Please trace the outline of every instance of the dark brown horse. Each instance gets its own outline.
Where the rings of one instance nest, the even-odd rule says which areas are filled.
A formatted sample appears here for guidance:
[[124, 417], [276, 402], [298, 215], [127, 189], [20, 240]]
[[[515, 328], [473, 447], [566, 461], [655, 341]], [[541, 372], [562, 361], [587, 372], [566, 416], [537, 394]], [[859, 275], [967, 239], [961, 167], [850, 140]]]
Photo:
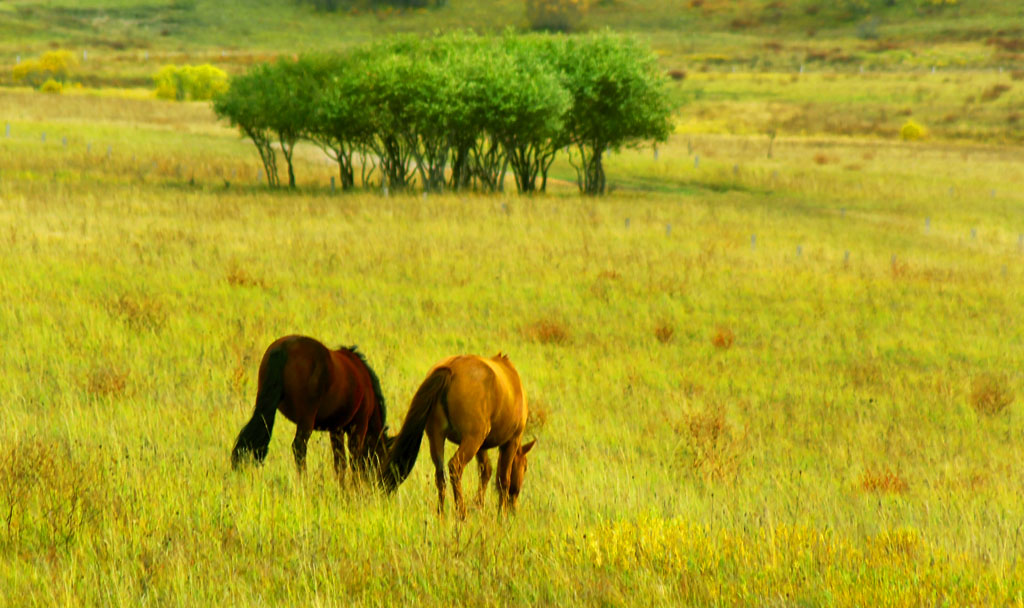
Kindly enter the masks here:
[[371, 466], [378, 467], [386, 456], [389, 442], [386, 437], [386, 409], [378, 378], [363, 356], [353, 347], [330, 350], [315, 339], [295, 335], [283, 337], [272, 343], [263, 355], [258, 374], [258, 388], [253, 416], [239, 434], [232, 452], [232, 467], [237, 469], [245, 460], [254, 459], [259, 465], [266, 457], [277, 409], [297, 426], [292, 448], [294, 457], [300, 473], [304, 470], [308, 439], [314, 430], [329, 431], [336, 473], [342, 478], [347, 467], [345, 436], [357, 471], [366, 476]]
[[489, 359], [473, 355], [451, 357], [440, 362], [432, 368], [414, 396], [402, 427], [389, 453], [383, 472], [383, 484], [392, 493], [409, 474], [416, 461], [423, 434], [428, 436], [438, 495], [438, 511], [443, 514], [445, 490], [444, 446], [446, 439], [460, 446], [448, 463], [447, 472], [451, 482], [456, 512], [463, 519], [466, 512], [461, 480], [463, 471], [472, 459], [477, 458], [481, 476], [480, 502], [492, 469], [485, 450], [498, 447], [497, 481], [499, 512], [504, 508], [514, 512], [527, 467], [527, 454], [536, 442], [521, 443], [529, 409], [518, 373], [506, 355], [499, 354]]

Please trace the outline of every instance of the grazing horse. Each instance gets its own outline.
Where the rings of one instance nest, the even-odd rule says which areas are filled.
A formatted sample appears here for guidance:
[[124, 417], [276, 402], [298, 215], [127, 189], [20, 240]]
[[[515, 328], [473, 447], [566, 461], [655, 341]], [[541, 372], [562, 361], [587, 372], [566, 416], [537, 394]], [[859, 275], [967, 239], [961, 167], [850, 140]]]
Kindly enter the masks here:
[[461, 482], [464, 467], [476, 456], [480, 466], [481, 480], [481, 502], [491, 468], [485, 450], [499, 448], [497, 487], [499, 495], [499, 514], [503, 508], [514, 512], [527, 467], [526, 455], [536, 442], [520, 445], [528, 414], [526, 399], [518, 373], [507, 356], [500, 354], [488, 359], [473, 355], [451, 357], [436, 364], [416, 392], [399, 433], [395, 439], [383, 469], [383, 485], [391, 493], [406, 479], [415, 463], [424, 433], [428, 436], [438, 495], [438, 512], [443, 514], [445, 490], [444, 447], [446, 439], [460, 445], [447, 466], [458, 516], [463, 519], [466, 513]]
[[366, 475], [371, 465], [378, 467], [386, 456], [389, 441], [386, 437], [386, 409], [378, 378], [361, 353], [354, 347], [330, 350], [317, 340], [308, 337], [291, 335], [279, 338], [266, 349], [259, 368], [257, 396], [253, 416], [238, 435], [231, 457], [232, 467], [236, 469], [251, 457], [259, 465], [266, 457], [277, 410], [297, 425], [292, 447], [294, 458], [300, 474], [304, 471], [308, 439], [314, 430], [329, 431], [336, 473], [343, 479], [347, 463], [345, 448], [345, 435], [356, 471]]

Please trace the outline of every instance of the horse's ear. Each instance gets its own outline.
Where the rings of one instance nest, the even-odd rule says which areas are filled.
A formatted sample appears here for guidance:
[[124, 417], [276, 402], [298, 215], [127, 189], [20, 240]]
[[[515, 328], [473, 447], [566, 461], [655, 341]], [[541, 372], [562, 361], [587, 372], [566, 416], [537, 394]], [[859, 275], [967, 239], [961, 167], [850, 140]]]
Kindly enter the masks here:
[[525, 456], [534, 446], [536, 442], [536, 438], [534, 440], [528, 443], [521, 446], [519, 452], [520, 456]]

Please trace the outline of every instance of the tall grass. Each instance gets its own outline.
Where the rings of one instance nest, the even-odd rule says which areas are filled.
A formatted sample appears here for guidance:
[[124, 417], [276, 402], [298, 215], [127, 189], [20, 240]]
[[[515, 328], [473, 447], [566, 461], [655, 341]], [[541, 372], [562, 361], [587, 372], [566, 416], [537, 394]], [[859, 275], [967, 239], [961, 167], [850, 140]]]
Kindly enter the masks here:
[[[98, 97], [58, 121], [32, 107], [40, 97], [9, 95], [13, 137], [0, 139], [0, 584], [5, 603], [36, 605], [229, 604], [667, 604], [1006, 605], [1022, 603], [1020, 404], [1022, 363], [1020, 209], [1020, 152], [1010, 147], [784, 137], [767, 160], [764, 137], [677, 136], [653, 158], [650, 150], [623, 152], [608, 160], [613, 196], [584, 200], [565, 190], [541, 197], [331, 195], [325, 185], [331, 171], [311, 149], [303, 156], [298, 194], [273, 193], [240, 176], [257, 162], [246, 144], [195, 107]], [[395, 425], [430, 364], [451, 353], [508, 351], [540, 416], [530, 427], [538, 440], [515, 519], [497, 519], [495, 495], [465, 523], [435, 517], [433, 476], [424, 459], [392, 500], [333, 480], [327, 438], [314, 438], [305, 479], [293, 472], [289, 423], [279, 424], [263, 469], [231, 473], [230, 444], [252, 409], [259, 356], [273, 339], [290, 331], [360, 347], [380, 376]], [[192, 182], [172, 170], [178, 164], [207, 167]], [[823, 148], [835, 162], [813, 162]]]

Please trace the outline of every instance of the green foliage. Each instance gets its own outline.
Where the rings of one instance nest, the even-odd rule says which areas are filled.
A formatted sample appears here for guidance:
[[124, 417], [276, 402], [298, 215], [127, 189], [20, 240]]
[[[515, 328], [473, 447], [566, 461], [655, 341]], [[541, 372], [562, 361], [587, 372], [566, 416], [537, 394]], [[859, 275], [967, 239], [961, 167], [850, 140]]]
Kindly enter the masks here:
[[279, 183], [275, 150], [272, 147], [274, 134], [271, 125], [271, 114], [274, 109], [274, 92], [267, 86], [273, 67], [267, 63], [255, 67], [244, 75], [232, 78], [229, 88], [214, 99], [214, 110], [217, 115], [227, 120], [253, 141], [257, 149], [264, 167], [269, 185], [276, 187]]
[[505, 52], [511, 59], [510, 71], [503, 76], [496, 102], [493, 130], [495, 139], [502, 145], [514, 174], [519, 192], [531, 192], [538, 189], [536, 182], [539, 175], [542, 180], [539, 189], [545, 191], [548, 172], [558, 150], [564, 147], [567, 141], [565, 117], [573, 102], [570, 91], [560, 82], [556, 65], [550, 58], [565, 51], [564, 40], [559, 38], [517, 38], [508, 36], [503, 45]]
[[[307, 59], [309, 68], [317, 73], [322, 85], [315, 93], [312, 113], [307, 129], [307, 136], [338, 163], [340, 182], [342, 189], [351, 189], [355, 184], [355, 159], [357, 154], [365, 150], [373, 135], [372, 110], [368, 97], [365, 67], [366, 53], [358, 50], [335, 56], [323, 56]], [[363, 154], [363, 184], [369, 179], [365, 160], [367, 155]]]
[[313, 59], [305, 58], [298, 61], [282, 59], [273, 64], [259, 64], [243, 76], [232, 79], [230, 87], [215, 98], [214, 111], [239, 129], [257, 145], [271, 187], [279, 184], [274, 146], [275, 139], [286, 161], [289, 187], [296, 187], [293, 160], [295, 146], [301, 138], [306, 137], [315, 111], [313, 100], [324, 85], [322, 72], [317, 70], [318, 62]]
[[266, 120], [271, 131], [275, 134], [287, 164], [289, 188], [296, 186], [293, 164], [294, 147], [300, 139], [306, 137], [315, 109], [313, 102], [318, 92], [323, 87], [322, 73], [315, 69], [318, 64], [306, 58], [297, 61], [281, 60], [271, 66], [261, 81], [265, 89], [264, 94], [268, 104]]
[[274, 155], [259, 133], [273, 133], [289, 166], [289, 185], [295, 185], [291, 157], [297, 140], [312, 140], [338, 163], [342, 188], [355, 186], [355, 157], [363, 157], [363, 184], [379, 169], [381, 185], [399, 189], [410, 187], [416, 178], [425, 190], [477, 188], [488, 191], [502, 190], [506, 170], [511, 169], [520, 193], [546, 189], [548, 171], [558, 151], [571, 143], [589, 158], [592, 176], [584, 191], [596, 194], [604, 193], [604, 175], [600, 157], [606, 150], [646, 139], [664, 138], [668, 131], [668, 106], [664, 77], [657, 69], [651, 56], [634, 41], [607, 34], [574, 41], [556, 37], [506, 35], [498, 40], [462, 34], [426, 39], [399, 37], [339, 54], [310, 56], [255, 68], [217, 102], [216, 110], [255, 141], [265, 159]]
[[654, 55], [635, 40], [606, 32], [566, 40], [562, 49], [551, 56], [572, 96], [572, 106], [566, 118], [565, 138], [578, 152], [577, 169], [579, 189], [586, 194], [603, 194], [607, 185], [602, 157], [609, 151], [648, 140], [664, 141], [671, 131], [670, 117], [672, 112], [667, 93], [668, 78], [658, 67]]
[[203, 64], [198, 66], [188, 65], [181, 66], [167, 65], [163, 67], [154, 75], [153, 79], [156, 86], [156, 95], [160, 98], [180, 101], [189, 100], [209, 100], [228, 89], [228, 75], [222, 70], [209, 64]]

